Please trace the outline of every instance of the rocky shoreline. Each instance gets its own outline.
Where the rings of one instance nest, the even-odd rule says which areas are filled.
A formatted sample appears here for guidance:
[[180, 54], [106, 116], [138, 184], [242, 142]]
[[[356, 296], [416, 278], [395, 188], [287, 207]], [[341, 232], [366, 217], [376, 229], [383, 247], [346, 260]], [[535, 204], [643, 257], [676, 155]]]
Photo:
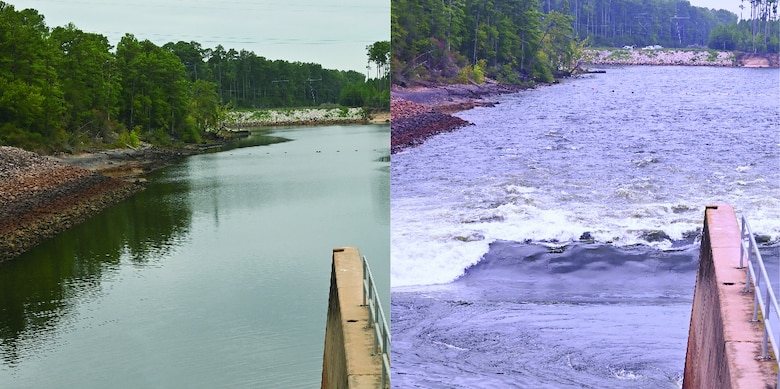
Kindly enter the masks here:
[[728, 67], [772, 67], [776, 68], [779, 66], [778, 55], [769, 53], [746, 53], [727, 51], [692, 49], [653, 49], [626, 48], [622, 49], [589, 49], [584, 51], [581, 62], [593, 65], [636, 65], [659, 66], [705, 66]]
[[228, 113], [224, 126], [228, 130], [251, 127], [318, 125], [361, 124], [370, 122], [376, 114], [371, 113], [362, 108], [354, 108], [309, 108], [232, 111]]
[[[59, 154], [44, 156], [9, 146], [0, 146], [0, 262], [13, 258], [55, 235], [76, 225], [143, 190], [146, 174], [180, 161], [184, 157], [205, 152], [212, 148], [219, 148], [221, 143], [171, 148], [158, 147], [145, 144], [138, 148], [126, 149], [95, 149], [79, 154]], [[389, 114], [375, 114], [375, 123], [389, 122]], [[289, 122], [275, 125], [288, 125], [293, 124]]]
[[391, 122], [389, 112], [381, 110], [370, 111], [363, 108], [310, 108], [257, 110], [235, 111], [229, 112], [220, 129], [213, 130], [219, 138], [232, 139], [248, 136], [251, 128], [273, 127], [310, 126], [339, 125], [366, 124], [383, 124]]
[[582, 62], [594, 65], [647, 65], [654, 66], [671, 65], [694, 66], [710, 66], [731, 67], [736, 65], [736, 57], [733, 52], [725, 51], [719, 51], [664, 49], [652, 49], [629, 48], [625, 49], [592, 49], [584, 51]]
[[47, 158], [57, 162], [93, 171], [109, 177], [138, 182], [144, 182], [143, 175], [177, 162], [184, 157], [196, 154], [213, 147], [221, 147], [220, 142], [212, 145], [200, 146], [188, 146], [177, 148], [165, 148], [146, 145], [133, 149], [122, 149], [92, 150], [79, 154], [56, 154]]
[[11, 259], [28, 250], [43, 241], [83, 221], [105, 209], [129, 197], [143, 189], [140, 184], [105, 176], [90, 170], [64, 164], [43, 156], [12, 147], [0, 146], [0, 234], [0, 261]]
[[470, 124], [466, 121], [450, 115], [452, 113], [473, 108], [479, 106], [492, 106], [497, 103], [485, 100], [490, 96], [515, 92], [528, 88], [519, 86], [498, 84], [492, 81], [483, 85], [424, 85], [407, 88], [394, 86], [391, 93], [391, 154], [399, 152], [409, 147], [417, 146], [429, 138], [440, 133], [452, 131]]
[[[432, 136], [471, 124], [449, 114], [478, 106], [491, 106], [497, 103], [486, 100], [493, 95], [516, 92], [529, 88], [520, 86], [504, 85], [490, 81], [484, 85], [446, 85], [430, 83], [424, 83], [411, 87], [393, 86], [391, 92], [391, 154], [419, 145]], [[757, 54], [710, 50], [670, 49], [590, 49], [585, 51], [582, 63], [594, 65], [657, 65], [743, 67], [779, 67], [780, 61], [777, 54]]]

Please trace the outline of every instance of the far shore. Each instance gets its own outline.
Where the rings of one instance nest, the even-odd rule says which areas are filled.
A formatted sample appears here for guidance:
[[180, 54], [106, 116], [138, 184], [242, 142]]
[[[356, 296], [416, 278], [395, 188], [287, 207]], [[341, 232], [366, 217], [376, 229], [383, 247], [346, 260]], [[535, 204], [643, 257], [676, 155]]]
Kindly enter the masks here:
[[[452, 131], [471, 124], [449, 114], [481, 106], [492, 106], [497, 103], [489, 98], [498, 95], [532, 88], [521, 86], [500, 84], [489, 79], [485, 84], [445, 84], [430, 82], [419, 82], [414, 85], [404, 87], [393, 84], [391, 95], [391, 153], [397, 153], [420, 144], [430, 137], [443, 132]], [[699, 49], [635, 49], [586, 49], [582, 61], [581, 72], [588, 72], [587, 65], [597, 66], [601, 65], [694, 66], [737, 67], [778, 67], [778, 54], [759, 54]]]
[[[0, 214], [0, 262], [12, 259], [43, 241], [85, 220], [144, 189], [145, 176], [151, 172], [173, 164], [188, 156], [205, 152], [223, 145], [222, 141], [196, 145], [187, 145], [176, 147], [158, 147], [143, 143], [140, 147], [117, 149], [103, 149], [95, 148], [72, 154], [61, 153], [45, 156], [8, 146], [0, 146], [0, 207], [4, 210]], [[370, 118], [362, 119], [359, 123], [389, 123], [390, 112], [372, 113]], [[316, 125], [335, 124], [320, 122]], [[290, 125], [290, 123], [280, 123], [276, 125]]]
[[728, 67], [771, 67], [776, 68], [780, 66], [778, 54], [766, 53], [745, 53], [729, 51], [723, 51], [700, 49], [653, 49], [631, 48], [609, 48], [599, 49], [585, 49], [581, 62], [593, 65], [638, 65], [661, 66], [705, 66]]
[[336, 107], [330, 108], [306, 107], [308, 108], [280, 108], [233, 111], [228, 113], [227, 117], [220, 131], [225, 132], [243, 131], [247, 128], [258, 127], [293, 126], [308, 126], [354, 124], [381, 123], [389, 122], [389, 113], [385, 111], [372, 111], [361, 108]]
[[[93, 171], [109, 177], [142, 183], [146, 174], [174, 163], [184, 157], [201, 153], [220, 148], [230, 139], [240, 136], [250, 128], [259, 127], [277, 127], [327, 125], [370, 124], [386, 124], [390, 122], [390, 111], [376, 111], [364, 114], [362, 108], [351, 109], [345, 117], [334, 116], [324, 118], [315, 116], [328, 111], [302, 108], [300, 109], [276, 110], [282, 114], [269, 114], [265, 111], [258, 115], [256, 111], [237, 111], [231, 115], [225, 126], [218, 134], [223, 139], [201, 144], [190, 144], [174, 147], [161, 147], [144, 144], [135, 148], [89, 149], [73, 154], [59, 153], [46, 157], [61, 163]], [[344, 110], [338, 109], [339, 114]]]

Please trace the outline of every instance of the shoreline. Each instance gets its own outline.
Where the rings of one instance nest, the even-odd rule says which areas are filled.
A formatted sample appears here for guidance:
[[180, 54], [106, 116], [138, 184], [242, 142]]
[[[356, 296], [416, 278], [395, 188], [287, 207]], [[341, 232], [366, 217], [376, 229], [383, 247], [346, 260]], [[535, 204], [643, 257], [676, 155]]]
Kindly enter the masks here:
[[497, 102], [487, 100], [491, 97], [503, 94], [514, 93], [532, 88], [523, 86], [500, 84], [490, 80], [483, 85], [467, 84], [451, 84], [447, 85], [435, 84], [419, 85], [406, 88], [394, 85], [391, 91], [391, 155], [411, 147], [415, 147], [434, 135], [455, 130], [472, 124], [466, 121], [451, 115], [456, 112], [462, 111], [481, 106], [488, 107], [494, 106]]
[[297, 108], [295, 109], [267, 109], [239, 111], [233, 111], [229, 113], [221, 128], [215, 132], [219, 135], [229, 137], [231, 133], [242, 133], [247, 128], [297, 126], [345, 125], [354, 124], [382, 124], [390, 121], [389, 112], [385, 111], [367, 111], [362, 108]]
[[0, 262], [12, 259], [65, 230], [84, 221], [105, 209], [118, 203], [143, 190], [143, 186], [138, 183], [105, 176], [94, 171], [65, 164], [44, 156], [12, 147], [0, 146], [0, 208], [4, 209], [0, 217]]
[[[422, 82], [410, 87], [392, 86], [391, 93], [391, 155], [422, 143], [427, 139], [437, 134], [452, 131], [471, 124], [450, 114], [480, 106], [491, 107], [498, 103], [488, 99], [494, 96], [509, 93], [513, 93], [537, 87], [500, 84], [489, 79], [485, 85], [467, 84], [442, 84]], [[654, 66], [705, 66], [761, 68], [780, 68], [780, 57], [776, 54], [762, 54], [701, 50], [667, 49], [650, 50], [640, 49], [587, 49], [581, 63], [589, 65]], [[590, 73], [594, 71], [580, 69], [578, 73]]]
[[585, 49], [580, 63], [592, 65], [616, 65], [639, 66], [704, 66], [727, 67], [770, 68], [780, 68], [780, 59], [777, 54], [765, 53], [752, 53], [699, 49], [652, 49], [630, 48], [604, 48], [602, 49]]
[[221, 147], [222, 143], [214, 145], [195, 145], [176, 148], [168, 148], [146, 145], [133, 149], [119, 149], [91, 150], [78, 154], [68, 154], [60, 153], [44, 157], [50, 160], [67, 165], [92, 171], [108, 177], [138, 183], [145, 182], [143, 176], [152, 172], [170, 165], [185, 157], [201, 153], [215, 147]]
[[[92, 217], [143, 190], [147, 174], [171, 165], [186, 157], [207, 152], [213, 149], [223, 147], [223, 142], [209, 144], [191, 145], [176, 148], [144, 145], [138, 148], [118, 149], [91, 149], [78, 154], [61, 153], [45, 156], [10, 146], [0, 146], [0, 210], [0, 262], [13, 259], [48, 239]], [[390, 112], [379, 112], [372, 123], [388, 123]], [[291, 124], [285, 123], [268, 127], [283, 127]], [[321, 125], [333, 124], [320, 122], [310, 124]]]

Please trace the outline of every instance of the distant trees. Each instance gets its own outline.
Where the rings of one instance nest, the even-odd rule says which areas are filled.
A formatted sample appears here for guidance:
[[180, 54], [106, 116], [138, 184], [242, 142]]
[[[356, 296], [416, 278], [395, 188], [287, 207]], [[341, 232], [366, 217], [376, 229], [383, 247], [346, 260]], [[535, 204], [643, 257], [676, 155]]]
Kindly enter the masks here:
[[738, 16], [725, 10], [716, 10], [693, 6], [686, 0], [548, 0], [543, 3], [545, 12], [556, 11], [573, 16], [573, 28], [578, 37], [589, 39], [590, 43], [597, 46], [620, 47], [626, 45], [644, 46], [651, 45], [659, 45], [670, 47], [706, 46], [711, 31], [718, 25], [735, 22]]
[[568, 72], [573, 66], [578, 44], [572, 28], [573, 18], [566, 13], [543, 13], [538, 0], [393, 0], [391, 4], [392, 60], [393, 82], [403, 83], [418, 78], [441, 80], [454, 80], [466, 76], [472, 80], [485, 68], [487, 75], [509, 82], [533, 81], [552, 81], [553, 73]]
[[[708, 46], [714, 49], [737, 50], [748, 52], [765, 52], [776, 53], [780, 52], [780, 21], [778, 13], [778, 0], [751, 0], [750, 5], [750, 19], [743, 19], [738, 22], [735, 21], [727, 25], [723, 25], [713, 30], [709, 38]], [[739, 7], [744, 9], [744, 4]]]
[[375, 109], [390, 109], [390, 73], [389, 68], [391, 53], [389, 41], [378, 41], [371, 45], [366, 46], [367, 54], [369, 63], [374, 63], [376, 71], [376, 78], [366, 80], [365, 82], [352, 82], [342, 89], [339, 98], [340, 105], [359, 107], [367, 107]]
[[[402, 84], [417, 79], [448, 81], [474, 81], [481, 72], [500, 81], [513, 83], [552, 80], [556, 74], [566, 74], [574, 67], [585, 44], [611, 47], [660, 45], [666, 47], [702, 47], [744, 49], [747, 40], [758, 49], [774, 50], [776, 40], [770, 32], [777, 36], [777, 0], [750, 0], [753, 19], [736, 24], [738, 16], [728, 11], [691, 6], [687, 0], [391, 0], [392, 62], [393, 82]], [[721, 27], [734, 23], [732, 28]], [[750, 39], [745, 38], [746, 30]]]
[[[753, 51], [768, 51], [778, 53], [778, 38], [780, 31], [778, 24], [778, 0], [749, 0], [751, 12], [749, 21], [752, 47]], [[743, 28], [748, 26], [746, 22]]]
[[197, 42], [171, 42], [161, 46], [126, 33], [114, 50], [105, 36], [82, 31], [71, 24], [50, 29], [45, 25], [43, 16], [33, 9], [17, 10], [10, 4], [0, 0], [0, 143], [38, 150], [70, 150], [90, 144], [138, 145], [139, 140], [160, 144], [201, 141], [205, 129], [218, 126], [226, 106], [235, 108], [298, 107], [345, 103], [362, 106], [389, 107], [388, 42], [378, 42], [368, 48], [369, 61], [376, 64], [377, 78], [369, 80], [360, 72], [322, 69], [320, 64], [268, 60], [249, 51], [226, 49], [219, 45], [213, 49], [203, 47]]
[[225, 49], [221, 44], [213, 48], [203, 48], [198, 42], [180, 42], [164, 44], [163, 48], [176, 55], [184, 66], [189, 82], [201, 80], [213, 83], [217, 94], [222, 102], [236, 108], [298, 107], [317, 106], [324, 104], [339, 104], [342, 91], [352, 84], [366, 84], [366, 76], [360, 72], [323, 69], [321, 65], [313, 63], [290, 62], [281, 60], [269, 60], [250, 51], [243, 50]]
[[366, 47], [370, 63], [374, 63], [376, 71], [376, 78], [379, 79], [383, 78], [388, 75], [391, 52], [390, 41], [380, 41]]

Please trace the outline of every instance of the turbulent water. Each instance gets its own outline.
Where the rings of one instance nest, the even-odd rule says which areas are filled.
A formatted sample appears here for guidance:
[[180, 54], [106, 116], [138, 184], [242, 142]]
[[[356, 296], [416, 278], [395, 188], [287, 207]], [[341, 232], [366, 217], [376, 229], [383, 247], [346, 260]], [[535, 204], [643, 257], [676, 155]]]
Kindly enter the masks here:
[[776, 274], [780, 212], [780, 72], [776, 69], [685, 67], [614, 67], [601, 74], [568, 80], [560, 84], [500, 97], [497, 107], [472, 109], [457, 115], [474, 124], [393, 156], [391, 213], [393, 378], [398, 387], [678, 387], [682, 374], [704, 205], [725, 201], [750, 220], [753, 230], [767, 240], [763, 250]]

